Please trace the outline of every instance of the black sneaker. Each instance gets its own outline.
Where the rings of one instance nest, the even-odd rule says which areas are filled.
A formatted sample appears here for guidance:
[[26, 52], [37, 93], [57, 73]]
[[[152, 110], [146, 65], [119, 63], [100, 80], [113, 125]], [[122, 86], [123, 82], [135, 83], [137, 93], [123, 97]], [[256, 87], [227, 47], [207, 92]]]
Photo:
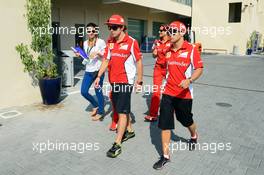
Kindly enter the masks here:
[[116, 158], [120, 153], [121, 155], [121, 145], [120, 145], [116, 143], [114, 143], [110, 150], [107, 152], [107, 157], [114, 158]]
[[157, 170], [161, 170], [165, 165], [166, 163], [170, 162], [170, 159], [168, 159], [163, 156], [162, 157], [161, 155], [160, 160], [157, 161], [153, 166], [153, 168]]
[[135, 132], [134, 131], [128, 132], [130, 131], [126, 131], [123, 136], [122, 141], [123, 142], [127, 141], [127, 140], [132, 138], [135, 137]]
[[196, 149], [197, 140], [199, 139], [195, 138], [197, 139], [193, 139], [191, 138], [188, 142], [189, 147], [189, 151], [192, 151]]

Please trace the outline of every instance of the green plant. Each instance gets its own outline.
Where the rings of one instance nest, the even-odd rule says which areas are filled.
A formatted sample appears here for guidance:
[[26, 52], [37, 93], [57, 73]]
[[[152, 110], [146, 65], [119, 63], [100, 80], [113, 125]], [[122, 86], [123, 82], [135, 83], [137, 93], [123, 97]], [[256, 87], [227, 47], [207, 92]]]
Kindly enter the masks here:
[[31, 33], [32, 41], [30, 46], [22, 43], [16, 46], [16, 50], [19, 54], [21, 60], [24, 65], [24, 72], [28, 72], [39, 79], [43, 79], [54, 78], [58, 76], [57, 71], [57, 67], [53, 60], [54, 56], [52, 50], [52, 38], [51, 34], [47, 31], [50, 29], [51, 19], [51, 5], [50, 0], [26, 0], [26, 8], [27, 12], [25, 16], [27, 20], [27, 26], [30, 33]]
[[258, 32], [257, 31], [253, 31], [251, 34], [250, 38], [251, 42], [254, 42], [257, 38], [257, 34]]
[[252, 47], [252, 41], [250, 40], [247, 41], [247, 47], [246, 45], [247, 49], [251, 49]]
[[253, 31], [250, 35], [249, 39], [246, 44], [246, 48], [248, 49], [252, 49], [254, 41], [256, 40], [257, 36], [257, 31]]

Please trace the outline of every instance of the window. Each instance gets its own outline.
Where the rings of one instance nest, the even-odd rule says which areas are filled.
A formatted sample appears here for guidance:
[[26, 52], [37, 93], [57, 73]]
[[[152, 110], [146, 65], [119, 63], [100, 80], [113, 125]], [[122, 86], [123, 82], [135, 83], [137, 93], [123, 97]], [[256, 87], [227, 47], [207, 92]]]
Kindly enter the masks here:
[[139, 45], [142, 43], [145, 36], [146, 23], [147, 22], [143, 20], [135, 19], [128, 18], [128, 34], [132, 36], [132, 37], [138, 41]]
[[182, 4], [189, 6], [192, 6], [192, 0], [172, 0]]
[[229, 3], [229, 23], [237, 23], [241, 22], [241, 14], [242, 2], [238, 2], [240, 3]]
[[152, 26], [153, 24], [153, 31], [152, 35], [158, 38], [159, 36], [159, 32], [160, 26], [164, 24], [165, 23], [157, 22], [153, 22]]
[[75, 24], [76, 31], [75, 40], [75, 46], [79, 46], [79, 47], [83, 48], [83, 45], [85, 37], [85, 25], [83, 24]]

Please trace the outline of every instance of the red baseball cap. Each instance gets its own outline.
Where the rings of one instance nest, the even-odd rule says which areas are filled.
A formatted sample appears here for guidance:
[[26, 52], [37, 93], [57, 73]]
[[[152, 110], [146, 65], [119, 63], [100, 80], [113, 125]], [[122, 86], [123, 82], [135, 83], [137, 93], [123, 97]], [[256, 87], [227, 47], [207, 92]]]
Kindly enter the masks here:
[[125, 26], [125, 21], [123, 17], [119, 15], [115, 14], [113, 15], [107, 20], [105, 24], [110, 25], [118, 25]]
[[177, 28], [180, 32], [185, 34], [187, 32], [186, 27], [182, 22], [178, 21], [173, 21], [175, 22], [170, 23], [169, 27], [172, 28]]

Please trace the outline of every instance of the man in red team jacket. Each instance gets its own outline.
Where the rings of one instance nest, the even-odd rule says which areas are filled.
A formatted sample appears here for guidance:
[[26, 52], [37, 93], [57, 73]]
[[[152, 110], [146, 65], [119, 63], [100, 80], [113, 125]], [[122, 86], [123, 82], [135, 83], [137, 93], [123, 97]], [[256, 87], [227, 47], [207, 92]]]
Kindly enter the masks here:
[[167, 33], [167, 25], [161, 25], [159, 31], [159, 35], [160, 39], [155, 42], [153, 46], [153, 57], [156, 58], [156, 61], [153, 74], [153, 90], [150, 107], [149, 111], [149, 115], [145, 116], [145, 120], [150, 121], [155, 121], [157, 120], [158, 112], [160, 104], [160, 97], [161, 93], [162, 83], [165, 78], [166, 74], [166, 63], [164, 55], [165, 55], [166, 51], [170, 48], [171, 44], [170, 42], [170, 38]]
[[139, 48], [138, 42], [133, 38], [126, 33], [126, 28], [124, 19], [119, 15], [112, 15], [106, 23], [110, 32], [110, 37], [108, 41], [107, 46], [105, 50], [104, 59], [95, 82], [95, 86], [98, 87], [99, 85], [100, 78], [109, 66], [110, 64], [109, 75], [109, 79], [112, 86], [112, 98], [113, 106], [118, 115], [117, 135], [114, 143], [110, 150], [107, 152], [107, 156], [113, 158], [117, 157], [121, 152], [121, 143], [135, 136], [135, 134], [131, 126], [130, 111], [131, 113], [131, 95], [133, 88], [136, 71], [138, 75], [136, 83], [136, 88], [141, 88], [142, 83], [143, 72], [142, 55]]
[[201, 59], [200, 55], [196, 47], [184, 40], [183, 36], [186, 32], [186, 28], [184, 24], [178, 21], [170, 23], [169, 33], [171, 40], [172, 46], [165, 56], [166, 59], [168, 76], [165, 78], [167, 79], [160, 106], [160, 113], [158, 126], [162, 131], [161, 135], [163, 156], [162, 154], [161, 158], [153, 166], [154, 169], [162, 169], [165, 164], [170, 161], [169, 153], [171, 134], [171, 130], [174, 129], [174, 113], [176, 114], [176, 118], [183, 126], [188, 128], [191, 138], [188, 143], [189, 147], [189, 150], [194, 150], [197, 142], [198, 136], [196, 130], [196, 126], [193, 120], [192, 108], [193, 90], [192, 83], [200, 77], [203, 71], [203, 63]]

